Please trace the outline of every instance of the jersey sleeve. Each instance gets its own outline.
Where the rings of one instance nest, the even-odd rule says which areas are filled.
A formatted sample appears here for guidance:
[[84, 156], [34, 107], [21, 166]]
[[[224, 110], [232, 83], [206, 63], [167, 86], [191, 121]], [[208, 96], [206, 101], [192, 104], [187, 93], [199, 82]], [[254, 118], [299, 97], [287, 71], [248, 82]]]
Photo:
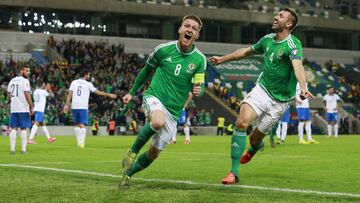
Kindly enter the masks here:
[[46, 90], [44, 93], [45, 98], [46, 97], [50, 96], [49, 95], [49, 94]]
[[303, 60], [303, 55], [301, 42], [297, 39], [290, 39], [289, 41], [288, 39], [288, 44], [290, 48], [290, 51], [289, 56], [290, 60], [298, 59], [299, 60]]
[[29, 80], [25, 79], [23, 83], [23, 91], [26, 92], [30, 92], [30, 85]]
[[251, 47], [252, 51], [253, 51], [259, 54], [263, 54], [265, 52], [264, 47], [263, 45], [266, 38], [264, 37], [262, 37], [257, 43], [252, 45]]
[[75, 92], [76, 91], [76, 87], [74, 86], [76, 86], [74, 81], [73, 81], [70, 86], [69, 90], [73, 92]]
[[323, 98], [323, 101], [326, 101], [327, 100], [327, 96], [326, 94]]
[[197, 70], [194, 75], [192, 79], [192, 83], [197, 84], [204, 84], [205, 80], [205, 72], [207, 67], [207, 63], [206, 58], [204, 55], [201, 55], [201, 61], [198, 68], [197, 69]]
[[337, 101], [341, 101], [341, 99], [336, 93], [336, 99]]
[[90, 82], [88, 82], [88, 85], [91, 92], [94, 92], [98, 89]]
[[153, 68], [158, 66], [159, 65], [161, 61], [163, 56], [163, 52], [164, 52], [160, 44], [160, 46], [154, 48], [153, 52], [150, 54], [146, 62], [149, 66], [153, 67]]
[[7, 90], [8, 93], [11, 93], [11, 81], [8, 85]]

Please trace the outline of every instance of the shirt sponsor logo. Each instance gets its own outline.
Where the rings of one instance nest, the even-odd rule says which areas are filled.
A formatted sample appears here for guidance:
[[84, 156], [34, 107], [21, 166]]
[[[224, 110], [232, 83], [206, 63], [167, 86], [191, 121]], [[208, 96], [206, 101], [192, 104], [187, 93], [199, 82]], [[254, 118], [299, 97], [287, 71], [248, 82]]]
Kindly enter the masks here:
[[282, 59], [281, 58], [284, 53], [284, 52], [281, 48], [278, 52], [277, 57], [278, 59]]

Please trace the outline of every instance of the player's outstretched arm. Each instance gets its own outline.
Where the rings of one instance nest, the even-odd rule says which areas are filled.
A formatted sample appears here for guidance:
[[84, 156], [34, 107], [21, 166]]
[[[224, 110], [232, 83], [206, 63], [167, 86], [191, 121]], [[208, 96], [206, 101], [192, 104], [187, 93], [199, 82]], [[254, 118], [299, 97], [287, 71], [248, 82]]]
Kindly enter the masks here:
[[108, 93], [98, 90], [97, 89], [94, 93], [99, 96], [108, 97], [112, 99], [116, 99], [118, 97], [114, 94], [110, 93]]
[[311, 92], [307, 89], [306, 84], [306, 77], [303, 65], [302, 66], [302, 61], [298, 59], [294, 59], [293, 61], [292, 59], [292, 64], [294, 69], [295, 75], [299, 83], [301, 92], [300, 93], [300, 97], [302, 100], [308, 98], [314, 98], [314, 97]]
[[72, 91], [70, 90], [67, 95], [65, 106], [64, 105], [63, 111], [64, 113], [68, 113], [71, 99], [72, 99]]
[[213, 56], [208, 59], [215, 65], [217, 65], [228, 61], [239, 60], [251, 55], [254, 54], [254, 53], [251, 48], [252, 47], [249, 47], [245, 48], [239, 49], [229, 54], [221, 56]]
[[155, 69], [155, 68], [151, 66], [147, 63], [146, 63], [144, 67], [141, 70], [137, 76], [130, 90], [129, 89], [129, 94], [133, 95], [132, 96], [145, 84], [148, 79], [148, 77]]
[[33, 110], [33, 104], [31, 98], [30, 93], [26, 91], [27, 92], [24, 92], [25, 97], [27, 102], [29, 106], [30, 111], [30, 115], [33, 115], [34, 111]]

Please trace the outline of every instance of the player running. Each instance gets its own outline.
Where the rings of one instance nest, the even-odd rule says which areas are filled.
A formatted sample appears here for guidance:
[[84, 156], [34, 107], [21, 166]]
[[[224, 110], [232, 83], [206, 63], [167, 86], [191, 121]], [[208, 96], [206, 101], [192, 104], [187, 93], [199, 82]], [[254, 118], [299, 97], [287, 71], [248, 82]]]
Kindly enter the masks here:
[[88, 108], [90, 92], [94, 93], [99, 96], [108, 97], [115, 100], [117, 96], [114, 94], [108, 93], [98, 90], [94, 86], [91, 82], [87, 81], [90, 79], [90, 74], [89, 70], [83, 69], [80, 74], [81, 78], [73, 81], [70, 86], [68, 94], [67, 93], [66, 103], [63, 109], [64, 113], [68, 113], [70, 105], [71, 100], [71, 106], [73, 117], [74, 122], [76, 126], [74, 129], [78, 147], [83, 148], [85, 147], [86, 129], [85, 127], [88, 123]]
[[50, 134], [46, 126], [44, 119], [44, 114], [46, 105], [46, 101], [48, 96], [53, 97], [54, 95], [52, 91], [51, 92], [51, 88], [50, 84], [42, 83], [42, 84], [41, 88], [36, 89], [33, 93], [34, 104], [35, 118], [35, 122], [31, 130], [28, 142], [28, 144], [36, 144], [35, 140], [34, 142], [34, 137], [37, 131], [39, 126], [42, 126], [42, 129], [46, 137], [47, 137], [48, 143], [51, 143], [57, 140], [54, 138], [50, 137]]
[[[241, 105], [239, 115], [237, 119], [231, 143], [231, 148], [232, 168], [230, 172], [222, 181], [223, 184], [233, 184], [239, 181], [238, 175], [239, 161], [243, 164], [249, 162], [256, 153], [263, 145], [262, 140], [266, 134], [279, 119], [284, 111], [288, 108], [290, 101], [294, 99], [296, 87], [296, 81], [298, 80], [300, 84], [302, 97], [308, 98], [313, 96], [308, 90], [305, 83], [305, 74], [302, 62], [302, 47], [300, 41], [291, 32], [297, 25], [298, 19], [297, 14], [289, 8], [285, 8], [279, 12], [274, 18], [272, 28], [276, 32], [264, 36], [255, 44], [250, 47], [244, 48], [224, 56], [214, 56], [209, 59], [215, 65], [229, 61], [242, 59], [254, 54], [264, 54], [264, 67], [263, 71], [259, 77], [256, 85], [243, 101]], [[246, 144], [246, 129], [255, 120], [257, 121], [249, 138], [251, 146], [245, 154], [241, 157]]]
[[[155, 160], [170, 141], [172, 137], [176, 132], [176, 125], [189, 93], [191, 90], [195, 96], [201, 96], [204, 91], [204, 73], [206, 69], [206, 57], [197, 49], [193, 43], [198, 38], [202, 25], [201, 19], [194, 15], [184, 16], [178, 30], [179, 36], [178, 40], [163, 44], [156, 47], [149, 57], [144, 67], [139, 73], [133, 85], [128, 94], [123, 97], [124, 104], [130, 102], [134, 95], [146, 81], [147, 77], [153, 72], [155, 72], [153, 76], [149, 87], [144, 94], [143, 104], [148, 121], [140, 130], [138, 135], [135, 141], [124, 157], [122, 163], [124, 170], [120, 186], [128, 186], [132, 175], [146, 168]], [[152, 136], [153, 140], [148, 150], [136, 159], [137, 155], [141, 149]]]
[[326, 113], [325, 118], [326, 116], [326, 120], [328, 123], [327, 127], [328, 131], [328, 137], [331, 137], [332, 133], [332, 129], [334, 129], [334, 136], [337, 137], [338, 137], [338, 110], [341, 104], [342, 104], [342, 100], [340, 98], [335, 92], [335, 88], [334, 87], [330, 87], [328, 88], [328, 92], [323, 98], [323, 102], [324, 106], [323, 106]]
[[26, 66], [22, 66], [20, 70], [20, 75], [14, 78], [9, 82], [8, 86], [7, 91], [9, 95], [11, 105], [10, 110], [11, 113], [10, 118], [10, 127], [11, 129], [9, 137], [10, 137], [10, 153], [15, 155], [15, 149], [17, 134], [17, 129], [19, 128], [21, 129], [20, 133], [21, 139], [21, 153], [26, 155], [27, 139], [27, 133], [26, 128], [31, 128], [31, 120], [30, 116], [33, 115], [33, 104], [31, 100], [30, 91], [30, 84], [28, 78], [30, 73], [30, 69]]

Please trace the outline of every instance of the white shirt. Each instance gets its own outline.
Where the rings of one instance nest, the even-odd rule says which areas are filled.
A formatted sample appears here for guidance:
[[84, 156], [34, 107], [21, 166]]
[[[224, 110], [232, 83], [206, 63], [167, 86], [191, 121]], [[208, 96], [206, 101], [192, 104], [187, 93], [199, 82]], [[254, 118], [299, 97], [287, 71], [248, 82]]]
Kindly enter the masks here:
[[[296, 86], [296, 100], [302, 101], [303, 102], [299, 103], [296, 101], [296, 107], [299, 108], [309, 108], [309, 99], [305, 99], [305, 100], [300, 99], [301, 90], [299, 82], [298, 82]], [[306, 84], [306, 88], [308, 86], [307, 82]]]
[[16, 76], [18, 77], [13, 78], [8, 85], [7, 91], [10, 93], [11, 97], [11, 108], [10, 112], [13, 113], [23, 113], [30, 112], [28, 103], [26, 100], [25, 96], [25, 92], [30, 92], [30, 85], [29, 80], [21, 76]]
[[83, 79], [78, 79], [73, 81], [72, 82], [69, 89], [71, 92], [72, 90], [72, 99], [71, 108], [74, 109], [88, 109], [88, 107], [90, 92], [94, 92], [97, 90], [92, 83], [87, 81]]
[[328, 94], [324, 96], [323, 101], [327, 102], [326, 103], [327, 113], [333, 113], [337, 112], [336, 108], [337, 106], [337, 102], [341, 100], [339, 96], [338, 95], [334, 93], [335, 94], [331, 95]]
[[42, 89], [36, 89], [33, 94], [34, 104], [34, 111], [43, 112], [45, 111], [46, 101], [46, 100], [49, 95], [49, 94], [46, 90]]

